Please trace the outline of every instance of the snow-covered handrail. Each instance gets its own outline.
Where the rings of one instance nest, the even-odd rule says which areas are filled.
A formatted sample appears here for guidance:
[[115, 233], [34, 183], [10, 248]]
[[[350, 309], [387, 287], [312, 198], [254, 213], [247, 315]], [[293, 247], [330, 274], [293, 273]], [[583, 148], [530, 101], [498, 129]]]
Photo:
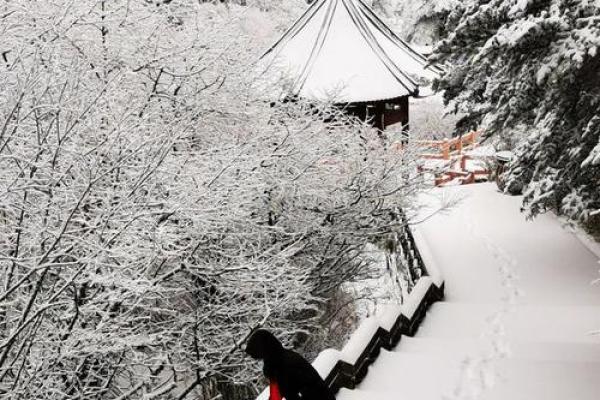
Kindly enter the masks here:
[[[450, 139], [446, 138], [439, 140], [418, 140], [411, 142], [413, 146], [435, 152], [431, 153], [425, 153], [419, 154], [421, 158], [450, 160], [451, 156], [461, 155], [464, 150], [471, 149], [477, 146], [478, 140], [483, 134], [483, 130], [476, 130]], [[391, 146], [397, 150], [402, 150], [405, 146], [401, 141], [393, 142]]]
[[430, 305], [444, 297], [444, 281], [426, 246], [420, 250], [417, 245], [423, 246], [427, 243], [417, 234], [416, 239], [405, 215], [401, 213], [404, 228], [399, 232], [398, 237], [404, 258], [408, 264], [410, 272], [416, 283], [402, 305], [394, 304], [388, 305], [373, 317], [368, 318], [362, 322], [341, 351], [327, 349], [320, 353], [313, 363], [315, 367], [332, 390], [336, 392], [342, 387], [353, 389], [365, 376], [369, 366], [378, 356], [381, 349], [391, 350], [397, 345], [403, 335], [414, 336]]
[[[343, 387], [353, 389], [366, 376], [368, 367], [379, 355], [381, 348], [392, 350], [398, 343], [403, 335], [412, 336], [416, 333], [430, 305], [444, 297], [444, 282], [426, 247], [420, 251], [417, 247], [417, 241], [420, 246], [425, 244], [418, 235], [416, 241], [404, 215], [402, 213], [405, 228], [398, 234], [404, 256], [408, 263], [411, 274], [417, 274], [416, 283], [402, 305], [396, 304], [388, 305], [375, 315], [364, 320], [352, 335], [341, 351], [334, 349], [324, 349], [317, 357], [312, 364], [334, 393]], [[259, 395], [258, 400], [268, 400], [269, 393], [268, 388]], [[425, 262], [429, 264], [427, 270]]]
[[[369, 366], [379, 355], [381, 348], [391, 350], [397, 345], [403, 335], [413, 336], [416, 332], [428, 309], [431, 304], [443, 298], [443, 284], [439, 287], [435, 285], [430, 277], [422, 277], [411, 292], [403, 305], [389, 305], [374, 317], [368, 318], [362, 322], [341, 351], [330, 349], [324, 350], [313, 363], [316, 368], [334, 393], [342, 387], [353, 389], [365, 376]], [[328, 368], [323, 368], [326, 364]]]
[[464, 149], [472, 148], [477, 145], [477, 141], [484, 131], [478, 130], [480, 131], [473, 131], [456, 137], [451, 139], [435, 140], [426, 140], [416, 141], [415, 144], [420, 147], [434, 149], [439, 151], [439, 153], [427, 154], [422, 154], [421, 157], [426, 158], [449, 160], [451, 155], [461, 155]]
[[397, 240], [400, 245], [399, 248], [402, 257], [407, 264], [408, 270], [410, 274], [410, 278], [412, 282], [417, 282], [421, 276], [430, 275], [426, 265], [424, 262], [418, 247], [417, 247], [413, 233], [409, 225], [409, 221], [404, 212], [400, 211], [400, 217], [402, 221], [402, 227], [397, 234]]

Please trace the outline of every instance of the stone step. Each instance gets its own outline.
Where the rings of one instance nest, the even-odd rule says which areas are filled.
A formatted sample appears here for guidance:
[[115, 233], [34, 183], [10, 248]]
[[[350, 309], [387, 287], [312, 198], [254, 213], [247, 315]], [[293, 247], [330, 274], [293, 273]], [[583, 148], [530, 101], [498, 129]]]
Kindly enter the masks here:
[[402, 353], [415, 353], [444, 356], [448, 355], [460, 357], [470, 357], [491, 354], [501, 354], [511, 359], [520, 359], [542, 361], [593, 362], [600, 361], [600, 346], [594, 343], [548, 342], [518, 341], [514, 340], [509, 342], [501, 340], [491, 341], [484, 338], [476, 339], [416, 337], [403, 336], [394, 351]]
[[428, 400], [448, 398], [477, 398], [483, 400], [563, 400], [567, 399], [586, 400], [598, 400], [600, 392], [600, 362], [582, 361], [562, 361], [482, 358], [474, 357], [465, 357], [449, 354], [436, 355], [406, 352], [390, 352], [383, 350], [374, 365], [371, 366], [365, 379], [357, 388], [363, 391], [393, 393], [397, 394], [397, 398]]
[[356, 389], [352, 390], [345, 388], [341, 388], [336, 397], [337, 400], [397, 400], [405, 398], [397, 393], [391, 392], [375, 391], [371, 391]]
[[596, 334], [600, 328], [600, 306], [584, 306], [576, 305], [564, 306], [516, 305], [511, 308], [496, 304], [480, 304], [453, 302], [436, 302], [429, 310], [416, 336], [421, 337], [429, 337], [463, 339], [475, 339], [493, 336], [504, 336], [510, 340], [537, 342], [593, 343], [600, 344], [600, 335]]

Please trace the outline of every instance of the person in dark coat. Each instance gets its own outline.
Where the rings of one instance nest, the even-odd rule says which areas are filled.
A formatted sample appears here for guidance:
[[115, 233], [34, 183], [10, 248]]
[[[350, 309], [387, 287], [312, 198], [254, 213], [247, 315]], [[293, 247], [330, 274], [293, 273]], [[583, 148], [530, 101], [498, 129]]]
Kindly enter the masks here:
[[263, 360], [263, 373], [269, 379], [271, 390], [271, 400], [277, 400], [277, 391], [287, 400], [335, 400], [335, 397], [313, 366], [299, 354], [284, 347], [274, 335], [267, 330], [259, 329], [254, 332], [249, 339], [245, 350], [252, 358]]

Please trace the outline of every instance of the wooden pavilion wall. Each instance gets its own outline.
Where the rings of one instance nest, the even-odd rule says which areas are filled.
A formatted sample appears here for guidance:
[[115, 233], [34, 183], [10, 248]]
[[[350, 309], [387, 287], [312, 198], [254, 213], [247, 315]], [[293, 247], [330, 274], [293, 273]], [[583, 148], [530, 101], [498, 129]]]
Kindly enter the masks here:
[[368, 122], [374, 127], [378, 129], [383, 130], [392, 125], [401, 124], [402, 130], [408, 132], [409, 126], [409, 96], [403, 96], [401, 97], [372, 102], [356, 103], [349, 104], [344, 107], [347, 112], [366, 122]]

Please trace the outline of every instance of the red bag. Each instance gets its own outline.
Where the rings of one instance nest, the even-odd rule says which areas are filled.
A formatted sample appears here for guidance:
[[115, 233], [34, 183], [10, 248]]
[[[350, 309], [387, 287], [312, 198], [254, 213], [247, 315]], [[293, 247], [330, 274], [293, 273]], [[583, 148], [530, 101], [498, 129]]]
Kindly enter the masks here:
[[269, 383], [270, 394], [269, 399], [270, 400], [282, 400], [282, 396], [281, 396], [277, 382], [273, 380], [272, 379]]

